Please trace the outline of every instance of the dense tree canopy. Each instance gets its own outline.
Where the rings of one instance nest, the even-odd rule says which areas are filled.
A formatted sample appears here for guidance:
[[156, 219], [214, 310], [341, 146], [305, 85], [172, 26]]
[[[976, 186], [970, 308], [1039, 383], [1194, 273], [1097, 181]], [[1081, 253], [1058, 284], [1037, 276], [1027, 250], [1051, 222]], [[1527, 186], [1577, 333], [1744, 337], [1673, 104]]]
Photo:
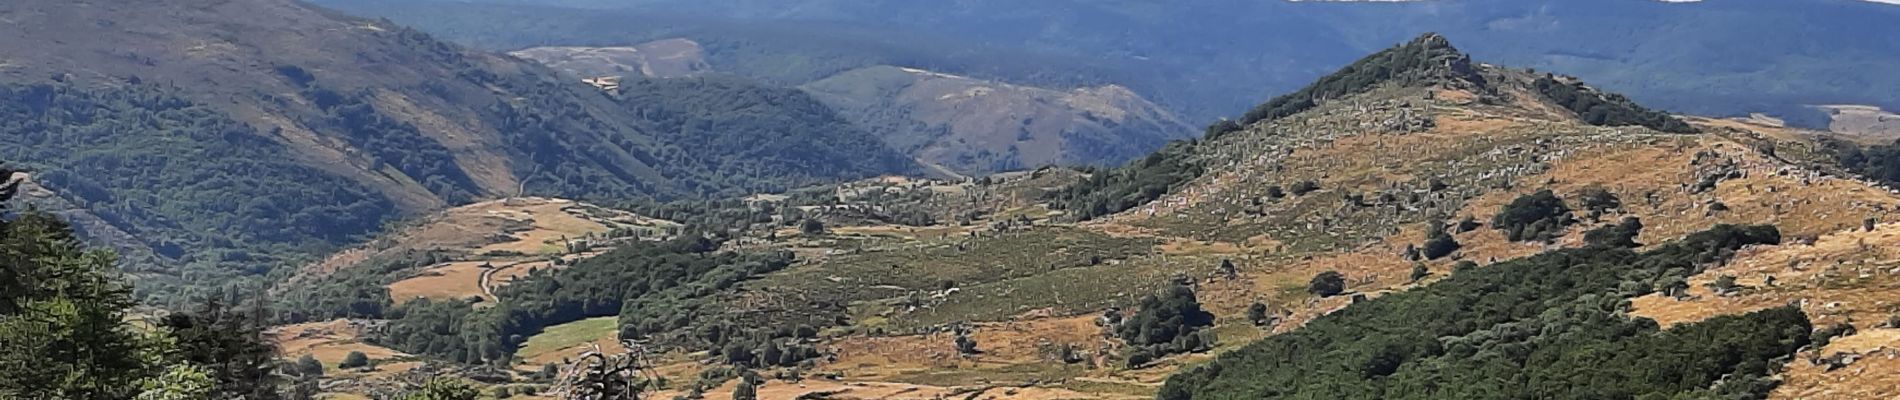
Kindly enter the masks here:
[[276, 264], [356, 241], [396, 214], [392, 203], [362, 186], [295, 162], [288, 149], [247, 126], [211, 109], [181, 100], [160, 87], [133, 85], [107, 90], [89, 90], [65, 84], [0, 85], [0, 156], [35, 171], [36, 179], [142, 243], [120, 250], [135, 268], [177, 262], [184, 268], [147, 281], [146, 290], [159, 289], [164, 281], [179, 279], [226, 283], [262, 272]]
[[618, 316], [624, 332], [671, 332], [692, 326], [702, 316], [697, 310], [706, 304], [708, 297], [754, 276], [784, 268], [792, 262], [789, 253], [750, 254], [714, 251], [718, 243], [691, 236], [664, 243], [636, 242], [562, 269], [538, 271], [496, 291], [500, 304], [478, 310], [464, 301], [416, 299], [388, 313], [393, 320], [376, 341], [412, 353], [433, 355], [467, 363], [505, 362], [524, 340], [547, 327], [593, 317]]
[[1602, 93], [1573, 79], [1561, 80], [1552, 75], [1547, 75], [1535, 81], [1533, 85], [1540, 93], [1553, 102], [1570, 110], [1588, 124], [1602, 126], [1643, 126], [1659, 131], [1673, 133], [1693, 133], [1697, 130], [1684, 122], [1666, 113], [1648, 109], [1619, 94]]
[[1052, 193], [1053, 206], [1067, 210], [1078, 218], [1086, 220], [1121, 212], [1153, 201], [1200, 176], [1206, 169], [1192, 159], [1198, 143], [1190, 141], [1172, 143], [1157, 152], [1118, 168], [1096, 171], [1086, 180]]
[[1610, 247], [1561, 250], [1490, 266], [1480, 273], [1460, 272], [1421, 289], [1386, 295], [1316, 319], [1301, 329], [1265, 339], [1170, 378], [1158, 396], [1163, 399], [1295, 398], [1402, 399], [1510, 399], [1759, 398], [1774, 386], [1768, 380], [1774, 365], [1808, 343], [1809, 322], [1798, 308], [1788, 307], [1737, 316], [1728, 316], [1662, 330], [1654, 321], [1625, 315], [1628, 298], [1656, 291], [1658, 286], [1693, 273], [1747, 245], [1779, 243], [1779, 233], [1772, 227], [1720, 226], [1644, 253]]

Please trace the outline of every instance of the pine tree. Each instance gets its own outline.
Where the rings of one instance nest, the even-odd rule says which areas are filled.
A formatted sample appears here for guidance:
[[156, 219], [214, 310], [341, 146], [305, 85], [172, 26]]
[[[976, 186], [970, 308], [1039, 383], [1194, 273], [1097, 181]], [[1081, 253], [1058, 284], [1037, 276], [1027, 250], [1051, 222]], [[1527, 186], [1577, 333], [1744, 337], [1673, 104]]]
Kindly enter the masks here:
[[265, 340], [262, 333], [265, 323], [262, 309], [257, 306], [249, 310], [232, 310], [219, 299], [208, 300], [197, 312], [173, 314], [161, 321], [160, 326], [169, 330], [178, 347], [177, 352], [184, 361], [207, 367], [218, 383], [217, 398], [278, 399], [277, 386], [280, 380], [273, 372], [277, 356], [275, 348]]
[[[121, 279], [111, 254], [83, 249], [67, 224], [46, 213], [29, 211], [11, 219], [0, 219], [0, 397], [116, 399], [130, 398], [138, 388], [137, 382], [148, 374], [142, 357], [148, 348], [127, 323], [124, 311], [133, 305], [130, 286]], [[17, 188], [17, 182], [0, 183], [0, 212]], [[14, 172], [0, 166], [0, 178], [11, 178]]]

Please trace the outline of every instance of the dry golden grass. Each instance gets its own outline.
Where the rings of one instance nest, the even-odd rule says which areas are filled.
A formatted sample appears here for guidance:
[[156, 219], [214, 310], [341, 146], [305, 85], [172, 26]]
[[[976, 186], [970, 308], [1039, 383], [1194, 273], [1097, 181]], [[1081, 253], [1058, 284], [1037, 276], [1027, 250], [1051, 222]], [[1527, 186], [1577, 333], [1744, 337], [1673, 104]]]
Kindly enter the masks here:
[[[794, 383], [779, 381], [769, 381], [755, 390], [760, 400], [789, 400], [818, 396], [822, 398], [842, 400], [936, 400], [954, 398], [1006, 400], [1051, 400], [1100, 398], [1092, 395], [1062, 389], [1035, 387], [950, 387], [883, 382], [869, 382], [853, 381], [845, 382], [812, 379]], [[710, 399], [729, 398], [738, 382], [734, 381], [707, 391], [704, 397]], [[656, 398], [670, 398], [681, 393], [671, 391], [657, 393]]]
[[1094, 324], [1092, 315], [1074, 317], [1033, 319], [1007, 322], [977, 324], [973, 336], [983, 354], [968, 358], [958, 355], [953, 345], [955, 336], [949, 333], [882, 337], [854, 336], [828, 343], [828, 348], [835, 350], [839, 358], [828, 367], [852, 371], [854, 377], [866, 376], [875, 377], [886, 376], [906, 370], [945, 367], [957, 365], [1031, 363], [1046, 360], [1041, 352], [1050, 346], [1073, 344], [1090, 351], [1095, 350], [1105, 337], [1100, 327]]
[[480, 276], [487, 262], [481, 261], [448, 262], [433, 266], [414, 277], [393, 283], [388, 288], [391, 299], [399, 304], [419, 298], [440, 299], [463, 299], [479, 296], [487, 297], [480, 285]]
[[589, 234], [601, 234], [613, 229], [602, 222], [586, 218], [566, 210], [576, 204], [569, 201], [560, 200], [534, 204], [508, 205], [505, 200], [478, 204], [472, 211], [484, 212], [493, 217], [526, 222], [531, 226], [524, 230], [507, 233], [516, 240], [486, 245], [476, 249], [478, 253], [497, 252], [516, 252], [533, 255], [554, 254], [565, 251], [565, 241], [580, 238]]
[[333, 376], [383, 376], [404, 371], [416, 365], [403, 363], [379, 366], [378, 371], [367, 374], [336, 371], [338, 365], [350, 352], [361, 352], [374, 361], [409, 357], [409, 355], [398, 351], [365, 343], [360, 340], [358, 327], [347, 320], [336, 320], [327, 322], [316, 322], [275, 327], [268, 333], [286, 359], [296, 359], [308, 354], [323, 363]]
[[661, 229], [679, 224], [601, 208], [564, 199], [536, 198], [514, 198], [483, 202], [446, 210], [421, 219], [412, 226], [360, 248], [348, 250], [303, 268], [293, 280], [316, 279], [342, 269], [352, 267], [379, 255], [425, 250], [439, 250], [476, 255], [494, 252], [512, 252], [531, 256], [557, 254], [567, 251], [563, 240], [578, 240], [590, 234], [600, 235], [618, 227], [641, 227]]
[[[1778, 174], [1785, 166], [1726, 139], [1705, 136], [1643, 146], [1614, 146], [1593, 150], [1553, 164], [1549, 172], [1520, 179], [1514, 190], [1491, 192], [1467, 202], [1460, 215], [1472, 215], [1486, 223], [1505, 204], [1521, 195], [1547, 188], [1568, 199], [1588, 188], [1601, 187], [1617, 195], [1623, 202], [1622, 213], [1604, 217], [1602, 222], [1609, 223], [1624, 216], [1638, 216], [1646, 225], [1639, 242], [1652, 243], [1668, 241], [1721, 224], [1775, 224], [1787, 236], [1811, 236], [1857, 226], [1865, 219], [1890, 214], [1879, 205], [1892, 203], [1896, 198], [1883, 190], [1854, 180], [1831, 178], [1806, 179], [1803, 173]], [[1715, 158], [1735, 160], [1746, 177], [1722, 181], [1714, 191], [1695, 194], [1684, 188], [1699, 181], [1691, 162], [1700, 151], [1719, 155]], [[1498, 244], [1503, 238], [1489, 229], [1482, 229], [1473, 237], [1459, 236], [1468, 254], [1502, 259], [1535, 253], [1540, 248]], [[1593, 226], [1575, 226], [1562, 244], [1579, 244], [1581, 232]], [[1709, 203], [1718, 201], [1730, 208], [1726, 211], [1712, 211]]]

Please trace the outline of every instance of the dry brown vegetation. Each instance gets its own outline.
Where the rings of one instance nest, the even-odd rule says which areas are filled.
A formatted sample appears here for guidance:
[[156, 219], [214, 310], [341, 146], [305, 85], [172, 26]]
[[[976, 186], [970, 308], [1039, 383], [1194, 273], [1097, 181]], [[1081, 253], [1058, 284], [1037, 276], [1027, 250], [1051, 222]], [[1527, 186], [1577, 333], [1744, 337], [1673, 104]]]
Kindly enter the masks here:
[[[326, 380], [360, 383], [376, 382], [391, 379], [424, 364], [412, 356], [398, 351], [362, 342], [360, 336], [365, 328], [365, 321], [335, 320], [329, 321], [280, 326], [271, 329], [265, 333], [277, 346], [285, 359], [294, 360], [306, 355], [312, 356], [324, 365]], [[351, 352], [360, 352], [370, 358], [374, 368], [340, 369], [339, 365]], [[338, 396], [348, 396], [339, 392]]]

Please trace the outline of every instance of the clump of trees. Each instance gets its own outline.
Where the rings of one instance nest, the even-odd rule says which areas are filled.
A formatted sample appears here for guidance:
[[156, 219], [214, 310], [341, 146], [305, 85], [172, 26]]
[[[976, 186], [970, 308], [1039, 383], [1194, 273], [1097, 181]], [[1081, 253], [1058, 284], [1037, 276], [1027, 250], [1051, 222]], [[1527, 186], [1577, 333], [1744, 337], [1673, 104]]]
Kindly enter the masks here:
[[808, 218], [803, 221], [800, 226], [800, 232], [806, 235], [821, 235], [825, 233], [827, 229], [821, 221], [812, 218]]
[[1622, 207], [1620, 199], [1613, 193], [1604, 188], [1596, 186], [1591, 186], [1582, 190], [1578, 195], [1580, 205], [1586, 213], [1586, 217], [1594, 221], [1601, 216], [1611, 211]]
[[1271, 316], [1269, 307], [1265, 304], [1260, 302], [1256, 302], [1251, 304], [1247, 310], [1247, 317], [1250, 322], [1257, 326], [1263, 326], [1269, 324]]
[[1667, 113], [1648, 109], [1620, 94], [1602, 93], [1573, 79], [1558, 79], [1555, 75], [1547, 74], [1532, 83], [1536, 90], [1551, 101], [1575, 113], [1586, 123], [1599, 126], [1642, 126], [1659, 131], [1671, 133], [1696, 133], [1695, 128]]
[[1503, 207], [1493, 219], [1492, 226], [1503, 232], [1508, 239], [1514, 241], [1550, 241], [1562, 236], [1569, 226], [1575, 222], [1570, 213], [1570, 208], [1550, 190], [1543, 190], [1519, 197]]
[[1442, 221], [1434, 220], [1427, 224], [1426, 239], [1420, 250], [1420, 255], [1427, 260], [1436, 260], [1450, 255], [1462, 247], [1448, 231]]
[[1114, 330], [1115, 334], [1131, 347], [1127, 356], [1129, 367], [1137, 367], [1151, 361], [1155, 358], [1171, 354], [1206, 351], [1214, 345], [1212, 332], [1203, 328], [1213, 326], [1214, 316], [1202, 309], [1192, 288], [1182, 285], [1174, 285], [1159, 293], [1146, 296], [1141, 300], [1140, 309], [1137, 313], [1121, 322]]
[[1560, 250], [1492, 265], [1482, 274], [1455, 273], [1426, 287], [1385, 295], [1315, 319], [1301, 329], [1267, 338], [1171, 377], [1156, 397], [1166, 400], [1202, 398], [1269, 398], [1502, 399], [1538, 398], [1621, 399], [1644, 398], [1761, 398], [1775, 386], [1771, 376], [1795, 351], [1810, 343], [1811, 323], [1797, 307], [1784, 307], [1663, 329], [1654, 321], [1625, 314], [1629, 298], [1649, 293], [1666, 282], [1700, 272], [1701, 267], [1726, 258], [1745, 245], [1780, 243], [1780, 234], [1771, 226], [1745, 227], [1724, 225], [1641, 253], [1626, 248], [1596, 247]]
[[371, 361], [366, 354], [359, 351], [352, 351], [347, 353], [344, 359], [340, 361], [339, 368], [348, 369], [362, 368], [370, 365]]
[[1326, 271], [1318, 274], [1309, 281], [1308, 292], [1321, 297], [1327, 297], [1336, 296], [1344, 292], [1346, 283], [1344, 275], [1336, 271]]
[[419, 387], [404, 393], [396, 397], [397, 400], [476, 400], [480, 395], [479, 390], [472, 384], [464, 380], [453, 378], [435, 378], [429, 380]]
[[1619, 223], [1605, 226], [1585, 232], [1584, 239], [1587, 245], [1597, 246], [1631, 248], [1640, 247], [1639, 243], [1635, 242], [1635, 238], [1639, 236], [1644, 226], [1639, 218], [1631, 216], [1625, 218]]
[[1172, 143], [1150, 155], [1118, 168], [1093, 171], [1088, 179], [1051, 193], [1052, 206], [1065, 210], [1083, 220], [1114, 214], [1152, 201], [1201, 176], [1206, 169], [1192, 158], [1199, 143], [1190, 140]]
[[414, 300], [388, 313], [392, 321], [374, 341], [412, 353], [433, 355], [464, 363], [505, 363], [520, 344], [546, 327], [595, 317], [618, 316], [622, 332], [634, 334], [685, 331], [705, 316], [694, 312], [710, 303], [710, 296], [753, 277], [784, 268], [794, 260], [790, 253], [756, 253], [714, 252], [719, 243], [703, 236], [687, 235], [664, 243], [634, 242], [563, 269], [538, 271], [496, 291], [498, 305], [477, 310], [465, 301]]
[[1821, 142], [1838, 163], [1852, 171], [1867, 178], [1889, 184], [1900, 184], [1900, 140], [1889, 144], [1865, 146], [1842, 140], [1829, 140]]

